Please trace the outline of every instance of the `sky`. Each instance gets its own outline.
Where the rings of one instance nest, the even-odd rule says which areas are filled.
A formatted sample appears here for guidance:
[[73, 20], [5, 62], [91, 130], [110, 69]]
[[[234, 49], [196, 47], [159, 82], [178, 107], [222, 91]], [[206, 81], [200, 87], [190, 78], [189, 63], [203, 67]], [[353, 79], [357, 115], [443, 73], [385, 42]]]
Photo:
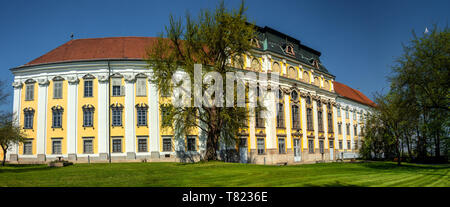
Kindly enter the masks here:
[[[386, 93], [390, 88], [386, 77], [391, 74], [390, 67], [395, 64], [394, 60], [402, 54], [402, 43], [407, 44], [411, 39], [413, 30], [420, 36], [426, 28], [431, 29], [435, 23], [442, 28], [448, 24], [450, 5], [450, 0], [429, 0], [425, 1], [407, 0], [313, 0], [306, 1], [259, 0], [248, 0], [244, 2], [247, 9], [246, 14], [249, 21], [263, 27], [268, 26], [297, 39], [303, 44], [321, 52], [321, 60], [330, 73], [336, 76], [336, 80], [360, 91], [372, 99], [375, 92]], [[82, 0], [73, 1], [57, 0], [24, 1], [20, 0], [9, 1], [0, 0], [0, 79], [6, 82], [7, 87], [6, 92], [11, 94], [7, 103], [0, 105], [0, 110], [12, 111], [12, 86], [13, 76], [9, 69], [25, 64], [70, 40], [70, 36], [73, 32], [75, 39], [103, 37], [132, 36], [158, 36], [169, 22], [169, 16], [182, 17], [188, 12], [194, 17], [203, 9], [214, 9], [220, 1], [206, 0], [192, 0], [136, 1], [130, 0], [124, 1], [110, 0], [106, 1]], [[225, 0], [225, 7], [230, 8], [239, 8], [241, 0]]]

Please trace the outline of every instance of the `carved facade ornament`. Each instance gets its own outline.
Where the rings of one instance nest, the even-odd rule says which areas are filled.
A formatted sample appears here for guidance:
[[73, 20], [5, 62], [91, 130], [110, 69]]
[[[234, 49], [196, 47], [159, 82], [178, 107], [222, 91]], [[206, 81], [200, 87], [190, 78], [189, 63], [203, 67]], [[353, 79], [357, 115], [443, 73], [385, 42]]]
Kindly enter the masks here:
[[59, 105], [55, 105], [57, 106], [53, 106], [51, 109], [54, 111], [64, 111], [63, 107]]
[[108, 75], [102, 74], [100, 75], [98, 75], [98, 81], [102, 82], [106, 82], [109, 81]]
[[145, 103], [139, 103], [134, 106], [137, 108], [148, 108], [149, 106]]
[[77, 84], [79, 81], [78, 77], [76, 76], [67, 76], [67, 79], [69, 83], [73, 84]]
[[63, 77], [59, 76], [55, 76], [55, 77], [51, 79], [54, 81], [62, 81], [65, 79]]
[[40, 78], [42, 79], [38, 79], [38, 81], [37, 81], [39, 85], [40, 85], [44, 86], [49, 84], [49, 80], [45, 78]]
[[33, 113], [36, 111], [31, 107], [27, 107], [22, 110], [26, 113], [29, 112]]
[[81, 107], [84, 109], [95, 109], [95, 107], [91, 104], [86, 104]]
[[89, 73], [85, 75], [84, 74], [83, 79], [95, 79], [95, 76]]
[[125, 81], [130, 82], [134, 82], [135, 80], [135, 76], [132, 74], [125, 74], [123, 75], [125, 80]]
[[14, 81], [12, 84], [13, 87], [16, 88], [22, 88], [23, 87], [23, 83], [19, 81]]
[[112, 108], [124, 108], [124, 106], [120, 103], [117, 102], [112, 104], [109, 106]]

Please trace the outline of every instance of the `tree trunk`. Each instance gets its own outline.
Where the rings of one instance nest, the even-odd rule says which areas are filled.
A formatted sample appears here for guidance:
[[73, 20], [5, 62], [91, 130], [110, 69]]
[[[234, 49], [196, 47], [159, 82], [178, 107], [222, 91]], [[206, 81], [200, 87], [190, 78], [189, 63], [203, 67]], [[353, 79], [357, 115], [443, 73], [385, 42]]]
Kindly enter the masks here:
[[436, 160], [439, 160], [440, 156], [440, 138], [439, 131], [437, 131], [436, 134], [435, 142], [435, 146], [436, 152], [435, 151]]
[[3, 148], [3, 157], [2, 166], [5, 166], [6, 158], [6, 156], [7, 150], [4, 150]]
[[217, 155], [217, 144], [219, 139], [219, 135], [216, 131], [215, 129], [210, 129], [212, 130], [208, 133], [206, 150], [205, 159], [205, 160], [210, 161], [214, 160], [218, 160]]

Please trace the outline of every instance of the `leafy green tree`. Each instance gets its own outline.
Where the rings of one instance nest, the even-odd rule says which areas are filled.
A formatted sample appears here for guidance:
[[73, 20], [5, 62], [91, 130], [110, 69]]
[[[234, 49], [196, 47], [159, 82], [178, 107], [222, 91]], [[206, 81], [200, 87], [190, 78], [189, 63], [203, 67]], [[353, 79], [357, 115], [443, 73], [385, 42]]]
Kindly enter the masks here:
[[[241, 55], [249, 52], [252, 48], [251, 41], [255, 36], [255, 29], [253, 25], [248, 23], [244, 13], [245, 9], [243, 1], [238, 10], [227, 10], [222, 2], [213, 13], [203, 9], [198, 18], [194, 19], [187, 13], [183, 23], [182, 19], [175, 20], [171, 15], [169, 24], [154, 46], [147, 49], [147, 61], [152, 73], [151, 82], [155, 84], [161, 94], [169, 94], [173, 88], [178, 86], [171, 83], [171, 78], [180, 68], [189, 76], [190, 80], [194, 80], [194, 64], [203, 64], [203, 74], [213, 71], [225, 77], [225, 73], [236, 70], [228, 64], [230, 59], [242, 65], [243, 61]], [[242, 107], [221, 107], [213, 105], [209, 107], [203, 105], [199, 107], [175, 107], [168, 103], [161, 112], [165, 114], [163, 124], [172, 125], [181, 138], [194, 128], [199, 128], [206, 136], [206, 145], [205, 160], [218, 160], [217, 152], [219, 148], [219, 142], [222, 138], [229, 142], [237, 137], [239, 131], [244, 125], [244, 120], [248, 120], [248, 108]], [[202, 92], [207, 88], [208, 84], [202, 84]], [[223, 87], [225, 91], [230, 89]], [[216, 98], [220, 94], [214, 94]], [[192, 99], [192, 104], [196, 101]]]
[[16, 126], [13, 122], [12, 115], [8, 113], [4, 113], [0, 115], [0, 145], [3, 151], [3, 157], [2, 166], [4, 166], [6, 161], [7, 152], [10, 147], [24, 141], [25, 137], [25, 136], [20, 126]]

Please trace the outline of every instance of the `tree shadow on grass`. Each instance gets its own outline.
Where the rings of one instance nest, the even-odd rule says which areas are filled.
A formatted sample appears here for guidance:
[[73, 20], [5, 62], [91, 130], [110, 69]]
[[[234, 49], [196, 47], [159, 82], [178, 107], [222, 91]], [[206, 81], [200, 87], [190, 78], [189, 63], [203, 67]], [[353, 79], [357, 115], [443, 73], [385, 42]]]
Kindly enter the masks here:
[[437, 170], [450, 169], [450, 165], [446, 164], [438, 165], [420, 165], [416, 164], [412, 165], [407, 163], [401, 164], [403, 165], [398, 166], [397, 163], [385, 163], [387, 162], [376, 163], [370, 162], [372, 163], [363, 163], [362, 166], [369, 168], [381, 170], [401, 170], [410, 171], [429, 170]]
[[353, 184], [341, 183], [340, 181], [336, 181], [333, 183], [329, 183], [317, 185], [318, 184], [305, 184], [304, 187], [365, 187], [363, 186]]
[[42, 164], [8, 164], [4, 166], [5, 167], [0, 166], [0, 173], [22, 173], [26, 172], [43, 171], [51, 170], [56, 168], [47, 166]]

